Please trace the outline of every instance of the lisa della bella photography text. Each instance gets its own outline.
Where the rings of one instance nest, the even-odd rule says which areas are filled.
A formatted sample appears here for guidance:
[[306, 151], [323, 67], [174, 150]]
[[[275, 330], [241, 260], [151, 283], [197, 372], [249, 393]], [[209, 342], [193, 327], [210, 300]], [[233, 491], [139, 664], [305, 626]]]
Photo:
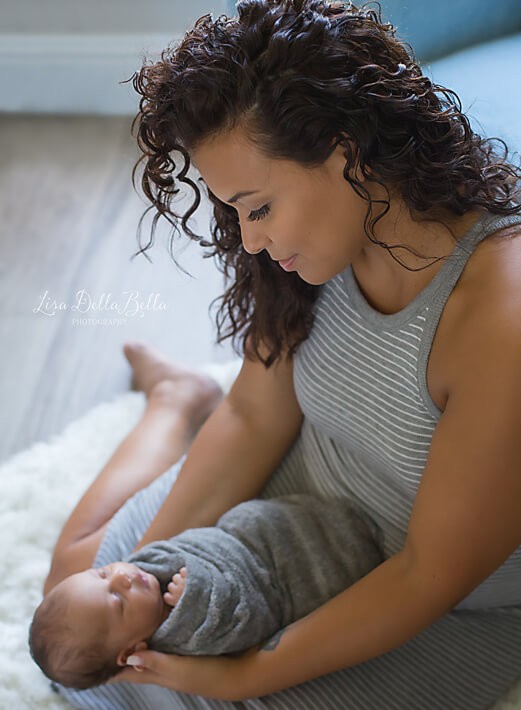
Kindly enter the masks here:
[[101, 293], [98, 297], [94, 297], [85, 289], [81, 289], [76, 292], [73, 302], [58, 299], [51, 296], [48, 289], [41, 295], [37, 306], [33, 308], [33, 313], [49, 317], [53, 317], [64, 312], [70, 312], [76, 315], [72, 320], [74, 325], [88, 324], [84, 321], [96, 320], [96, 324], [106, 324], [104, 319], [90, 319], [80, 318], [79, 315], [89, 314], [118, 316], [118, 318], [108, 319], [112, 325], [125, 322], [127, 318], [144, 317], [145, 313], [150, 312], [167, 311], [167, 304], [160, 297], [160, 293], [151, 293], [146, 296], [141, 296], [139, 291], [123, 291], [119, 299], [114, 298], [112, 293]]

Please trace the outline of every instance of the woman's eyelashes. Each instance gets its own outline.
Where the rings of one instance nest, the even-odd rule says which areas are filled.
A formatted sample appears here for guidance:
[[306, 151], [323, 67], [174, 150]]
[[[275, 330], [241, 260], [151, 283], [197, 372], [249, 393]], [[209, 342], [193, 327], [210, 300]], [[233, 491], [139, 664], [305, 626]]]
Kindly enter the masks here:
[[262, 207], [258, 210], [251, 211], [248, 217], [248, 221], [255, 221], [263, 219], [269, 214], [270, 210], [270, 205], [268, 204]]

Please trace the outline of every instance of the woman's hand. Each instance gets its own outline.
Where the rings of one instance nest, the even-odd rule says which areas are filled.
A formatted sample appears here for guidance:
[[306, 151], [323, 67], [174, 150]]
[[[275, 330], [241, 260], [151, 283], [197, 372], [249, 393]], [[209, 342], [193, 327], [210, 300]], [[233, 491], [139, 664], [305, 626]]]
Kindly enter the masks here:
[[255, 647], [239, 655], [233, 656], [184, 656], [161, 653], [149, 650], [140, 651], [128, 659], [130, 667], [124, 669], [109, 681], [109, 683], [127, 682], [141, 684], [154, 684], [180, 692], [203, 696], [208, 698], [232, 701], [244, 700], [253, 696], [248, 693], [249, 682], [254, 678], [255, 659], [259, 648]]

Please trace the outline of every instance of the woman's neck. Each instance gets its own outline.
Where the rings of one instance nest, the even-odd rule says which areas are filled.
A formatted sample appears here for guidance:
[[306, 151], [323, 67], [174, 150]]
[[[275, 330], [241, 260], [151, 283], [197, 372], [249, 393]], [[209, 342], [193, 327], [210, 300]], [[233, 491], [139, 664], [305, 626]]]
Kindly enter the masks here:
[[438, 258], [449, 256], [455, 245], [481, 216], [484, 210], [473, 210], [460, 217], [454, 216], [443, 219], [455, 236], [444, 225], [437, 222], [415, 222], [403, 204], [391, 203], [391, 210], [375, 225], [374, 234], [378, 240], [390, 246], [405, 245], [414, 251], [403, 248], [392, 249], [393, 257], [388, 250], [368, 240], [358, 258], [353, 261], [352, 268], [359, 286], [370, 304], [382, 313], [394, 313], [402, 309], [431, 281], [446, 261]]

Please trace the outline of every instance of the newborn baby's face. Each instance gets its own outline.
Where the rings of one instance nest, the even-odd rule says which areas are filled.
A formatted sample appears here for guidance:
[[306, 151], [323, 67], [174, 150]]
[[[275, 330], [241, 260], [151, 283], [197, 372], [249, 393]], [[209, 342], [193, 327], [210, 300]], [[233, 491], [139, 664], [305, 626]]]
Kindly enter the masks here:
[[105, 637], [105, 646], [116, 655], [129, 649], [131, 653], [134, 645], [150, 638], [169, 613], [169, 608], [163, 600], [159, 583], [156, 577], [143, 571], [136, 565], [124, 562], [117, 562], [98, 568], [92, 568], [66, 578], [60, 585], [62, 594], [66, 594], [67, 602], [66, 613], [79, 638], [92, 639], [97, 635]]

